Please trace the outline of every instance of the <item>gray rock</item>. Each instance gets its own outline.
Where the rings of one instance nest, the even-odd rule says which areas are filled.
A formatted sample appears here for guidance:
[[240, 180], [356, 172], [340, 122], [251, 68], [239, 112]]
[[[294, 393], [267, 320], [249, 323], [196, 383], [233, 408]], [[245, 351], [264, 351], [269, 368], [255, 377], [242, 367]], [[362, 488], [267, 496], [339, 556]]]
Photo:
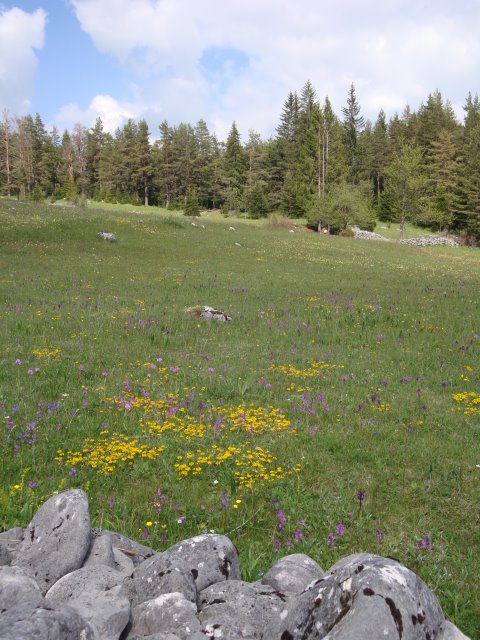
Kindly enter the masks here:
[[469, 640], [469, 638], [460, 631], [454, 624], [447, 620], [445, 620], [442, 624], [440, 628], [439, 634], [435, 640]]
[[200, 624], [196, 615], [197, 611], [196, 604], [188, 600], [180, 593], [165, 593], [153, 599], [143, 602], [134, 608], [132, 613], [133, 623], [128, 638], [135, 635], [149, 636], [151, 634], [168, 634], [173, 633], [183, 640], [191, 637], [193, 633], [200, 631]]
[[90, 546], [90, 520], [88, 506], [88, 500], [85, 492], [79, 489], [73, 489], [54, 496], [45, 502], [35, 515], [25, 531], [24, 538], [16, 551], [12, 565], [20, 566], [27, 570], [37, 582], [43, 595], [62, 576], [81, 567]]
[[5, 640], [96, 640], [92, 629], [72, 607], [50, 603], [42, 599], [41, 603], [23, 603], [9, 609], [0, 616], [0, 639]]
[[173, 559], [179, 557], [184, 561], [194, 577], [198, 592], [215, 583], [227, 580], [239, 580], [241, 576], [237, 550], [231, 541], [226, 536], [218, 534], [203, 534], [175, 544], [164, 552]]
[[133, 575], [133, 601], [135, 605], [145, 601], [153, 599], [163, 594], [177, 592], [182, 594], [186, 600], [197, 603], [197, 588], [191, 571], [181, 557], [160, 553], [146, 560], [135, 568]]
[[96, 537], [104, 535], [108, 535], [112, 542], [113, 547], [118, 549], [131, 558], [135, 566], [139, 564], [156, 553], [156, 551], [151, 548], [132, 540], [118, 533], [106, 530], [93, 528], [92, 531], [92, 536]]
[[23, 528], [19, 527], [16, 527], [7, 531], [0, 533], [0, 566], [10, 565], [13, 559], [13, 554], [23, 539]]
[[[147, 636], [135, 634], [136, 635], [128, 635], [127, 638], [129, 640], [180, 640], [179, 636], [169, 633], [165, 634], [160, 632], [161, 633], [155, 633]], [[205, 636], [200, 634], [201, 637], [197, 638], [197, 634], [196, 633], [189, 637], [189, 640], [205, 640]]]
[[211, 637], [238, 638], [261, 638], [265, 628], [273, 617], [279, 617], [286, 600], [286, 596], [268, 585], [263, 585], [259, 583], [247, 583], [240, 580], [231, 580], [215, 584], [203, 590], [199, 595], [200, 620], [203, 633]]
[[436, 598], [418, 576], [396, 561], [367, 554], [357, 554], [341, 560], [321, 579], [305, 592], [290, 599], [281, 613], [265, 629], [263, 640], [277, 640], [282, 637], [293, 640], [324, 638], [331, 640], [351, 640], [362, 636], [358, 629], [369, 629], [367, 638], [399, 637], [411, 640], [423, 640], [427, 637], [435, 638], [444, 620], [444, 615]]
[[83, 566], [102, 565], [108, 566], [115, 569], [116, 564], [114, 554], [112, 540], [108, 534], [104, 534], [92, 539], [90, 548], [84, 561]]
[[261, 583], [272, 587], [288, 595], [293, 595], [298, 594], [305, 590], [310, 584], [323, 576], [324, 572], [320, 566], [312, 559], [304, 554], [292, 554], [280, 558], [262, 578]]
[[23, 602], [38, 599], [41, 595], [40, 590], [36, 582], [20, 567], [0, 566], [0, 613]]
[[126, 590], [123, 585], [125, 578], [121, 573], [112, 568], [105, 565], [92, 565], [77, 570], [64, 576], [54, 584], [45, 596], [48, 601], [67, 604], [74, 608], [92, 627], [102, 640], [117, 640], [129, 622], [130, 612], [130, 604]]
[[113, 552], [115, 564], [115, 569], [120, 572], [127, 576], [132, 576], [135, 566], [131, 558], [124, 553], [117, 549], [118, 548], [113, 547]]
[[13, 557], [12, 554], [6, 545], [0, 543], [0, 567], [10, 565], [11, 562]]

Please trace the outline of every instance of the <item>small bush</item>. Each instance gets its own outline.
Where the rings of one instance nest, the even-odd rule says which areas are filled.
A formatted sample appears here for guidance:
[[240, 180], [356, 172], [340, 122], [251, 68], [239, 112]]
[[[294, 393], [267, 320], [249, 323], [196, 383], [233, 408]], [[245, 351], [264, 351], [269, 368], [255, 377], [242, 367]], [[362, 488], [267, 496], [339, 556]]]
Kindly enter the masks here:
[[352, 229], [348, 227], [346, 228], [341, 230], [339, 234], [338, 235], [342, 237], [346, 237], [351, 238], [355, 235]]

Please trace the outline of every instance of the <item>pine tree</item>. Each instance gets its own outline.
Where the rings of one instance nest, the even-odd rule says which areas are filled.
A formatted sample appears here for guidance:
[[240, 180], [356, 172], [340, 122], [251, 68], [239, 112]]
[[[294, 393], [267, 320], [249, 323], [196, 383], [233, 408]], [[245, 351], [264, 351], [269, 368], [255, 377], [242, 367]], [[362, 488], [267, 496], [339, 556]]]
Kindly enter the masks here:
[[13, 126], [12, 121], [6, 109], [3, 112], [3, 119], [0, 123], [0, 189], [4, 191], [7, 195], [10, 195], [13, 187], [12, 180], [13, 167], [12, 166], [12, 146]]

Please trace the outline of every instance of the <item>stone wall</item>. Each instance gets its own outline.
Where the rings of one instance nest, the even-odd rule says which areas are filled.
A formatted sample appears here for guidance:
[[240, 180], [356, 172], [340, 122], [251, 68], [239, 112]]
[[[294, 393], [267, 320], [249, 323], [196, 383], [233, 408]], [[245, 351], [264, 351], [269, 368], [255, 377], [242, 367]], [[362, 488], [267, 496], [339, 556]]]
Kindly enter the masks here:
[[241, 580], [239, 560], [235, 546], [225, 535], [205, 534], [177, 543], [163, 552], [157, 552], [118, 533], [91, 528], [87, 495], [82, 490], [76, 489], [53, 496], [38, 511], [26, 529], [16, 528], [0, 534], [0, 640], [142, 640], [202, 640], [206, 638], [276, 640], [318, 639], [339, 640], [372, 640], [388, 638], [404, 640], [459, 640], [466, 637], [446, 619], [435, 596], [417, 575], [396, 561], [369, 554], [357, 554], [344, 558], [326, 571], [305, 554], [283, 556], [258, 582], [248, 583]]

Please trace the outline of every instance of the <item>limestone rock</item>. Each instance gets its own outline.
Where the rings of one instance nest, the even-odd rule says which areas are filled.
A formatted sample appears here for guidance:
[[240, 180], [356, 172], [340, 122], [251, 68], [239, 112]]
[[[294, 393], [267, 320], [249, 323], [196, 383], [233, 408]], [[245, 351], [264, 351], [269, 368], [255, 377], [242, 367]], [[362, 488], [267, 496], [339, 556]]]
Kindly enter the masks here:
[[181, 639], [190, 638], [193, 633], [200, 631], [200, 624], [196, 615], [197, 611], [196, 604], [186, 599], [181, 593], [175, 592], [160, 595], [153, 599], [143, 602], [134, 608], [132, 613], [133, 621], [129, 636], [134, 635], [148, 636], [152, 634], [165, 634], [173, 633]]
[[322, 577], [324, 573], [320, 566], [315, 561], [304, 554], [293, 554], [281, 557], [262, 578], [261, 583], [272, 587], [288, 595], [293, 595], [298, 594], [305, 590], [311, 583]]
[[186, 309], [186, 314], [191, 317], [198, 317], [207, 320], [214, 320], [222, 322], [230, 321], [233, 319], [223, 311], [221, 311], [209, 306], [194, 306]]
[[469, 638], [465, 635], [452, 623], [445, 619], [440, 628], [439, 634], [436, 640], [469, 640]]
[[102, 640], [117, 640], [129, 622], [130, 612], [130, 603], [127, 595], [127, 591], [122, 584], [125, 579], [123, 575], [114, 569], [105, 565], [91, 565], [77, 570], [64, 576], [53, 585], [46, 595], [46, 600], [71, 605], [92, 627]]
[[178, 557], [184, 561], [194, 578], [198, 592], [215, 583], [227, 580], [239, 580], [241, 576], [237, 550], [229, 538], [223, 535], [207, 533], [191, 538], [175, 544], [164, 553], [173, 558]]
[[10, 565], [12, 561], [14, 552], [23, 539], [23, 528], [19, 527], [16, 527], [7, 531], [0, 533], [0, 566]]
[[103, 240], [111, 242], [115, 242], [117, 239], [115, 234], [110, 232], [99, 232], [98, 234], [99, 238], [100, 236]]
[[0, 566], [0, 613], [12, 607], [24, 602], [34, 599], [41, 595], [40, 590], [37, 584], [21, 567]]
[[97, 640], [92, 629], [72, 607], [50, 603], [43, 599], [39, 603], [23, 603], [9, 609], [0, 616], [0, 639], [6, 640]]
[[73, 489], [54, 496], [47, 500], [35, 515], [25, 531], [24, 539], [17, 548], [12, 565], [23, 567], [37, 582], [43, 595], [62, 576], [81, 567], [90, 546], [90, 521], [87, 496], [81, 489]]
[[108, 535], [112, 542], [113, 547], [119, 550], [130, 558], [135, 566], [139, 564], [156, 553], [153, 549], [128, 538], [118, 533], [102, 529], [92, 528], [92, 536], [96, 537], [104, 535]]
[[199, 595], [200, 620], [203, 633], [214, 637], [235, 638], [261, 638], [265, 628], [272, 617], [279, 616], [287, 597], [270, 586], [259, 583], [247, 583], [240, 580], [231, 580], [212, 585], [202, 591]]
[[178, 592], [187, 600], [196, 603], [197, 599], [197, 589], [193, 575], [189, 568], [182, 558], [166, 553], [159, 553], [136, 567], [133, 574], [133, 596], [134, 604], [139, 604], [145, 601], [154, 599], [162, 594]]
[[281, 637], [296, 639], [308, 639], [351, 640], [362, 637], [360, 629], [368, 630], [367, 638], [378, 639], [386, 637], [424, 640], [428, 635], [432, 638], [436, 637], [444, 618], [439, 602], [417, 575], [396, 561], [369, 554], [357, 554], [343, 559], [309, 589], [303, 593], [289, 600], [281, 614], [268, 625], [262, 640], [277, 640]]
[[111, 536], [107, 534], [96, 537], [92, 540], [90, 548], [84, 561], [83, 566], [104, 565], [115, 569], [115, 560]]

